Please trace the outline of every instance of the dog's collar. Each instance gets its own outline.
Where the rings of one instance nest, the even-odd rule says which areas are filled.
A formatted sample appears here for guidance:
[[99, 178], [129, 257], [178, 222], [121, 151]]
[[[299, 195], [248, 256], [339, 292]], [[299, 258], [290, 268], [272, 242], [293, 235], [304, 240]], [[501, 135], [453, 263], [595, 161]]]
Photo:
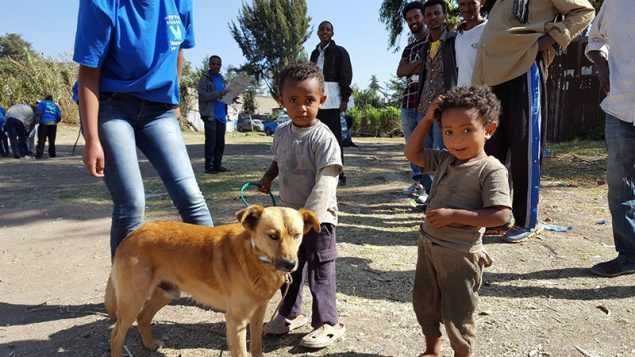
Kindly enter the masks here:
[[[269, 264], [273, 264], [272, 260], [268, 257], [264, 255], [257, 255], [258, 260], [264, 263]], [[256, 245], [254, 239], [250, 239], [251, 245], [253, 250], [255, 251], [257, 250]]]

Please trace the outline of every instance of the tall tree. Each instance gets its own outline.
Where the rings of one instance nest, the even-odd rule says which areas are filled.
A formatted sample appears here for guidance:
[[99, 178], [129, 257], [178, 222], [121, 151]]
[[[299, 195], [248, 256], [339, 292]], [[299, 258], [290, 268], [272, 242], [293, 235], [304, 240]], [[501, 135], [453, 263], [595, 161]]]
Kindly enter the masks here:
[[306, 0], [253, 0], [252, 4], [243, 3], [236, 22], [232, 21], [229, 25], [233, 37], [238, 44], [247, 60], [245, 68], [259, 80], [264, 80], [272, 96], [278, 97], [277, 82], [280, 72], [289, 64], [307, 56], [303, 52], [303, 46], [310, 34], [309, 24], [311, 19], [307, 14], [307, 7]]
[[249, 87], [245, 93], [243, 95], [243, 112], [250, 113], [248, 114], [253, 114], [255, 113], [257, 109], [256, 96], [256, 89], [253, 87]]
[[400, 78], [393, 75], [384, 85], [386, 91], [385, 96], [387, 104], [398, 107], [401, 105], [401, 101], [403, 93], [407, 85], [407, 81], [406, 78]]
[[403, 30], [403, 26], [404, 22], [402, 16], [403, 9], [408, 1], [406, 0], [383, 0], [379, 12], [380, 21], [384, 23], [388, 32], [388, 47], [397, 50], [398, 48], [398, 40]]
[[22, 38], [21, 35], [14, 33], [9, 33], [3, 36], [0, 36], [0, 58], [9, 57], [17, 61], [21, 61], [25, 60], [29, 56], [36, 57], [37, 53], [33, 49], [31, 43], [30, 43]]
[[375, 93], [380, 93], [382, 92], [382, 88], [376, 75], [371, 75], [371, 76], [368, 88], [371, 91]]

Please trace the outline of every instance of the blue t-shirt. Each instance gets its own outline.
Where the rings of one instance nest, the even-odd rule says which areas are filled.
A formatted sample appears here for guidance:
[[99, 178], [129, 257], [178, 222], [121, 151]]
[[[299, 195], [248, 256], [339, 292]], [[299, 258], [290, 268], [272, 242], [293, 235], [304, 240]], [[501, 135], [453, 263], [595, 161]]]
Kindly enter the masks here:
[[[227, 121], [227, 105], [219, 99], [214, 100], [214, 116], [215, 120], [221, 123], [225, 124]], [[218, 74], [211, 74], [211, 78], [214, 84], [214, 90], [219, 93], [225, 89], [225, 83], [222, 75]]]
[[75, 42], [74, 61], [86, 67], [101, 69], [100, 92], [110, 92], [127, 93], [146, 100], [163, 103], [179, 104], [179, 89], [177, 75], [177, 67], [178, 53], [181, 48], [190, 48], [195, 45], [192, 18], [192, 0], [158, 0], [150, 1], [128, 0], [80, 0], [78, 19]]
[[39, 117], [39, 125], [54, 125], [58, 123], [61, 118], [61, 111], [59, 107], [53, 101], [47, 100], [43, 100], [38, 103], [36, 110]]

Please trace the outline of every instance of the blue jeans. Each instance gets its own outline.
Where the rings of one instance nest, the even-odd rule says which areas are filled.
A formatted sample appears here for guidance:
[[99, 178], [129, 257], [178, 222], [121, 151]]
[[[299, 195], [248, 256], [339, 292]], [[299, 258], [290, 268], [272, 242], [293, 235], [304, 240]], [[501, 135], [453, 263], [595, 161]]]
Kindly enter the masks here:
[[627, 256], [635, 259], [635, 138], [635, 125], [625, 122], [607, 114], [605, 124], [605, 137], [608, 154], [607, 180], [608, 184], [608, 201], [612, 219], [613, 233], [615, 245], [618, 254]]
[[[401, 108], [401, 116], [402, 128], [406, 142], [408, 141], [412, 133], [423, 116], [415, 109]], [[442, 134], [438, 122], [434, 122], [432, 130], [424, 140], [424, 148], [432, 148], [439, 149], [443, 148]], [[422, 184], [428, 193], [429, 192], [432, 184], [432, 175], [422, 173], [421, 169], [417, 166], [411, 163], [412, 177], [413, 180]]]
[[213, 222], [205, 200], [197, 183], [174, 110], [170, 105], [145, 101], [127, 95], [114, 94], [101, 96], [99, 114], [99, 135], [105, 156], [105, 182], [113, 201], [113, 207], [111, 233], [111, 253], [113, 257], [119, 243], [144, 221], [145, 205], [144, 187], [137, 155], [137, 147], [144, 154], [160, 176], [183, 221], [187, 223], [212, 226]]

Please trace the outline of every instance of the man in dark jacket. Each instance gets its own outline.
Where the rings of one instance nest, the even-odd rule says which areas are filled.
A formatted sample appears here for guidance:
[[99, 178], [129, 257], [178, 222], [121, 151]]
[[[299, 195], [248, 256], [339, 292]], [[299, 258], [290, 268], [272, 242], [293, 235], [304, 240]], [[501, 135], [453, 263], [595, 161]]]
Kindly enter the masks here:
[[[316, 47], [311, 54], [310, 60], [319, 66], [324, 76], [327, 99], [319, 111], [317, 117], [330, 128], [342, 149], [342, 135], [340, 119], [340, 114], [347, 111], [347, 104], [352, 92], [351, 86], [352, 78], [352, 67], [348, 53], [343, 47], [336, 45], [332, 38], [334, 34], [333, 25], [328, 21], [323, 21], [319, 26], [317, 32], [320, 42]], [[343, 170], [339, 178], [340, 185], [346, 185], [346, 179]], [[342, 160], [344, 155], [341, 150]]]

